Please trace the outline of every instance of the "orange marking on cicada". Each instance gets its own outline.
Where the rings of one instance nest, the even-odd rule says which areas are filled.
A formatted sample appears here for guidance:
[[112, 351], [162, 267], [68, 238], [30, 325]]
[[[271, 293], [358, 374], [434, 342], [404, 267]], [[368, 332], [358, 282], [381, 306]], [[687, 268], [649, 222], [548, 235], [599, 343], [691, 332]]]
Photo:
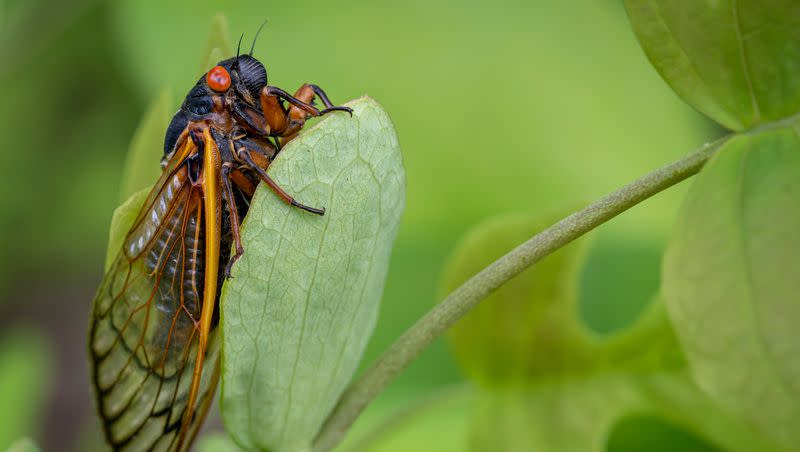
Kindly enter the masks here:
[[231, 178], [234, 183], [243, 193], [249, 197], [252, 197], [255, 191], [256, 187], [241, 171], [237, 169], [233, 169], [230, 174]]
[[201, 380], [202, 368], [205, 356], [217, 292], [221, 233], [221, 201], [219, 189], [221, 185], [220, 174], [221, 166], [219, 150], [208, 128], [202, 130], [204, 144], [203, 149], [202, 185], [204, 206], [204, 230], [205, 238], [204, 259], [205, 257], [203, 296], [200, 321], [198, 348], [187, 405], [188, 409], [184, 414], [184, 419], [179, 434], [178, 447], [180, 450], [187, 438], [194, 413], [194, 406], [197, 401]]

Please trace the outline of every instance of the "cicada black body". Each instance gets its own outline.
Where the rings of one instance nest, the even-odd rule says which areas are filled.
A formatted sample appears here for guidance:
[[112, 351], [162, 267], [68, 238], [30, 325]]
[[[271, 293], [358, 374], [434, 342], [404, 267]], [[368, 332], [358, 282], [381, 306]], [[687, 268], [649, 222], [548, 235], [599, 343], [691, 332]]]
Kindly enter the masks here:
[[[265, 170], [284, 144], [297, 134], [307, 119], [338, 110], [350, 112], [350, 108], [333, 106], [323, 91], [315, 85], [305, 84], [293, 95], [267, 84], [267, 74], [263, 65], [251, 55], [239, 55], [221, 62], [205, 74], [190, 91], [166, 131], [162, 171], [126, 237], [123, 246], [103, 280], [93, 303], [89, 341], [92, 377], [97, 406], [108, 442], [114, 450], [187, 451], [212, 401], [219, 371], [219, 346], [216, 336], [220, 288], [232, 265], [244, 251], [238, 229], [257, 184], [262, 181], [287, 203], [320, 216], [325, 211], [299, 203], [270, 179]], [[321, 111], [312, 105], [317, 96], [325, 106]]]

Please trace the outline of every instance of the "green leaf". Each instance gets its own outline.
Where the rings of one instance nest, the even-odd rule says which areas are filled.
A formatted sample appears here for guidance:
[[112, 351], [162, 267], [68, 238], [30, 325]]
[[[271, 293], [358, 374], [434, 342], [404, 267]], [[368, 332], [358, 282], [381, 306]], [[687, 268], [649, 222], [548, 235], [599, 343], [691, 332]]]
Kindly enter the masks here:
[[234, 56], [229, 37], [229, 28], [227, 19], [224, 14], [218, 13], [213, 17], [205, 52], [204, 53], [198, 73], [203, 74], [222, 60]]
[[764, 123], [788, 117], [800, 111], [800, 4], [795, 0], [626, 0], [626, 6], [639, 41], [653, 64], [662, 76], [685, 101], [726, 127], [739, 131]]
[[16, 441], [23, 436], [38, 433], [36, 429], [37, 423], [41, 418], [51, 381], [52, 369], [52, 355], [45, 338], [30, 331], [15, 331], [5, 334], [0, 345], [0, 449], [13, 444], [23, 446], [25, 441]]
[[354, 372], [375, 325], [392, 245], [404, 206], [405, 178], [397, 139], [390, 118], [374, 100], [364, 97], [348, 104], [354, 111], [352, 119], [346, 112], [328, 115], [287, 145], [268, 169], [275, 181], [303, 203], [328, 209], [322, 218], [286, 205], [274, 193], [261, 186], [255, 195], [242, 228], [245, 253], [234, 268], [232, 277], [223, 287], [221, 301], [223, 347], [221, 408], [226, 428], [237, 443], [245, 449], [296, 450], [307, 448]]
[[663, 292], [674, 324], [698, 385], [731, 413], [748, 422], [764, 434], [791, 450], [799, 450], [800, 436], [800, 343], [797, 339], [797, 326], [800, 322], [800, 194], [800, 127], [784, 128], [733, 138], [695, 179], [683, 207], [672, 239], [664, 259]]
[[163, 153], [165, 132], [174, 113], [171, 93], [168, 89], [164, 89], [157, 98], [153, 100], [141, 120], [134, 134], [127, 154], [122, 177], [120, 196], [121, 201], [126, 200], [136, 192], [152, 186], [162, 172], [159, 163]]

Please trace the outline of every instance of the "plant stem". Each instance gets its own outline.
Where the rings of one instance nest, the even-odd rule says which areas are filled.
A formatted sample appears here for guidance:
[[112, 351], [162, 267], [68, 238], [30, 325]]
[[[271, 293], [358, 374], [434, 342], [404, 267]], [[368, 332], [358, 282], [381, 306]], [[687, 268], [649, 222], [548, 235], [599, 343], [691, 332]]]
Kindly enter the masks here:
[[371, 401], [433, 341], [496, 289], [541, 259], [646, 199], [676, 184], [697, 173], [702, 167], [728, 139], [730, 135], [705, 145], [686, 157], [642, 177], [563, 219], [512, 250], [482, 270], [456, 289], [399, 337], [392, 346], [344, 392], [314, 441], [313, 448], [315, 452], [328, 451], [338, 445], [352, 424]]

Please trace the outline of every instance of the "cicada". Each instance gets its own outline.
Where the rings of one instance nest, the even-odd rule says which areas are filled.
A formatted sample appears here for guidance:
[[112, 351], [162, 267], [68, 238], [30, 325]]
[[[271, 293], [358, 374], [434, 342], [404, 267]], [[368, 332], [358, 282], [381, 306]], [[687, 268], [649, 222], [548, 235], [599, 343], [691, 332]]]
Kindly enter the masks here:
[[[89, 336], [92, 382], [106, 440], [114, 450], [187, 451], [211, 404], [219, 374], [218, 307], [221, 284], [230, 274], [231, 266], [244, 252], [239, 230], [258, 182], [263, 182], [288, 204], [313, 214], [324, 215], [324, 209], [301, 204], [272, 180], [265, 170], [286, 143], [298, 133], [308, 119], [336, 111], [352, 112], [348, 107], [334, 106], [321, 88], [306, 83], [292, 95], [268, 83], [265, 66], [249, 53], [221, 61], [202, 76], [190, 91], [166, 130], [161, 174], [134, 221], [113, 264], [104, 277], [93, 303]], [[316, 97], [324, 104], [323, 110], [313, 106]]]

